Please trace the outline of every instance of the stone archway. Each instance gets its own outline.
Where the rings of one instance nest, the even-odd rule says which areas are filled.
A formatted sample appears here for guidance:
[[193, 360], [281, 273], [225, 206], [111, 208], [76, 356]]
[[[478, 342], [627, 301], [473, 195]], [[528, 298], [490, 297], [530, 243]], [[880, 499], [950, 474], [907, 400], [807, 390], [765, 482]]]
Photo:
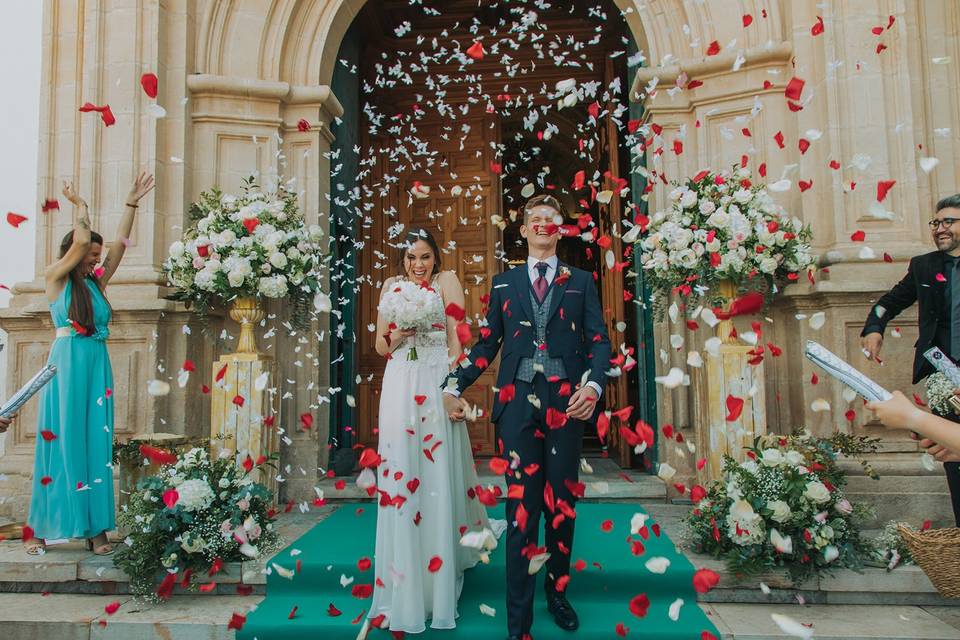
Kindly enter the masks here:
[[[196, 99], [194, 118], [196, 139], [208, 141], [195, 145], [198, 185], [230, 179], [216, 150], [223, 142], [222, 130], [227, 121], [219, 116], [197, 118], [207, 105], [222, 111], [247, 111], [243, 124], [235, 122], [228, 128], [245, 130], [261, 148], [241, 162], [259, 161], [266, 171], [273, 155], [298, 164], [284, 173], [296, 176], [305, 189], [304, 208], [309, 213], [328, 210], [322, 194], [331, 193], [330, 172], [324, 157], [333, 138], [328, 125], [341, 111], [337, 98], [329, 89], [337, 54], [345, 33], [366, 2], [362, 0], [272, 0], [269, 4], [252, 0], [213, 0], [202, 9], [196, 51], [197, 68], [206, 75], [187, 79]], [[743, 35], [741, 16], [728, 12], [718, 12], [707, 3], [687, 3], [677, 0], [639, 6], [631, 0], [612, 0], [621, 11], [634, 40], [652, 65], [687, 63], [688, 54], [700, 61], [709, 42], [717, 40], [727, 43], [739, 37], [744, 41], [738, 47], [757, 47], [768, 41], [781, 41], [784, 18], [777, 2], [764, 0], [754, 3], [754, 12], [768, 15], [761, 27]], [[293, 445], [286, 450], [283, 462], [306, 469], [326, 466], [329, 426], [323, 418], [314, 433], [288, 433]], [[300, 388], [329, 387], [328, 370], [310, 372], [289, 368], [290, 377]], [[309, 497], [315, 479], [308, 477], [290, 479], [286, 486], [288, 497]], [[285, 410], [288, 414], [316, 410], [318, 405], [297, 397]], [[302, 346], [323, 361], [327, 360], [328, 346], [320, 343]], [[310, 132], [297, 131], [296, 122], [302, 118], [318, 124]], [[680, 411], [689, 415], [692, 398], [680, 403]], [[278, 350], [293, 351], [297, 345], [277, 343]], [[239, 139], [227, 137], [228, 145], [240, 146]]]

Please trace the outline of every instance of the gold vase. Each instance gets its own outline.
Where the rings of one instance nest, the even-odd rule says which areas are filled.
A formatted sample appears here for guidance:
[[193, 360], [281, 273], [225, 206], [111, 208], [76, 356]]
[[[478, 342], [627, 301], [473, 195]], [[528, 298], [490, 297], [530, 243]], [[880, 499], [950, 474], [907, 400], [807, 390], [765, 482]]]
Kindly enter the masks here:
[[234, 300], [231, 304], [229, 312], [230, 317], [240, 325], [240, 335], [236, 353], [247, 354], [258, 354], [254, 329], [254, 325], [262, 320], [265, 315], [258, 299], [253, 297], [242, 297]]
[[[729, 312], [731, 306], [736, 296], [737, 288], [731, 279], [722, 279], [719, 283], [719, 292], [724, 301], [723, 308], [724, 312]], [[716, 328], [717, 335], [721, 340], [721, 342], [727, 344], [736, 343], [736, 339], [731, 336], [734, 330], [734, 324], [732, 318], [728, 318], [719, 322]]]

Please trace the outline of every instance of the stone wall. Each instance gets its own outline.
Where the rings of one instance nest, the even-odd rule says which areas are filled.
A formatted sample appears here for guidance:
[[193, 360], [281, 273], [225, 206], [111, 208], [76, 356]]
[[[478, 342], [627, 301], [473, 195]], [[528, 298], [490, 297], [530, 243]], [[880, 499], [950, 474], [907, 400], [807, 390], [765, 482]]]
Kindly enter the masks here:
[[[856, 362], [859, 325], [873, 299], [903, 274], [907, 258], [928, 249], [925, 222], [936, 199], [957, 189], [959, 120], [957, 63], [960, 8], [953, 2], [856, 0], [824, 4], [809, 0], [747, 2], [755, 24], [744, 30], [741, 16], [722, 1], [619, 2], [649, 65], [638, 74], [636, 88], [658, 76], [661, 90], [645, 104], [648, 118], [663, 126], [666, 146], [684, 129], [684, 154], [649, 159], [673, 178], [737, 161], [744, 152], [775, 177], [794, 164], [793, 179], [813, 180], [814, 187], [801, 194], [796, 186], [779, 200], [813, 226], [817, 250], [831, 269], [814, 284], [793, 285], [772, 311], [766, 338], [784, 348], [784, 355], [766, 360], [768, 411], [772, 430], [806, 424], [819, 433], [852, 428], [843, 417], [844, 405], [835, 386], [798, 384], [812, 373], [800, 354], [804, 339], [812, 337]], [[109, 289], [116, 316], [110, 347], [117, 379], [117, 433], [163, 431], [194, 434], [205, 430], [209, 404], [194, 384], [158, 399], [145, 394], [148, 379], [177, 370], [188, 353], [198, 364], [194, 380], [210, 378], [210, 361], [229, 344], [206, 339], [183, 307], [166, 300], [160, 267], [169, 243], [181, 233], [186, 205], [211, 184], [233, 190], [253, 170], [296, 178], [304, 211], [312, 222], [328, 207], [330, 123], [342, 110], [328, 87], [341, 37], [362, 5], [362, 0], [167, 0], [159, 4], [127, 0], [94, 0], [81, 4], [45, 0], [38, 198], [56, 197], [61, 179], [74, 179], [90, 204], [96, 228], [110, 236], [122, 213], [123, 197], [136, 171], [156, 174], [158, 188], [143, 201], [124, 265]], [[315, 469], [326, 464], [325, 397], [328, 385], [327, 348], [315, 332], [305, 342], [279, 333], [265, 345], [283, 365], [281, 386], [299, 391], [284, 403], [285, 428], [293, 443], [284, 450], [287, 497], [301, 500], [311, 496]], [[41, 280], [19, 284], [10, 309], [0, 310], [0, 325], [10, 334], [6, 387], [14, 388], [44, 360], [52, 335]], [[10, 436], [0, 466], [0, 494], [16, 498], [0, 506], [0, 516], [24, 517], [35, 435], [35, 417], [28, 408]], [[886, 343], [887, 366], [876, 373], [881, 384], [905, 389], [909, 382], [904, 366], [916, 328], [914, 312], [897, 321], [905, 337]], [[38, 221], [36, 271], [40, 275], [71, 221], [69, 207]], [[660, 420], [690, 431], [700, 411], [688, 389], [660, 394]], [[136, 80], [148, 70], [158, 74], [165, 119], [152, 118]], [[880, 179], [898, 181], [884, 205], [895, 213], [890, 221], [866, 217]], [[109, 129], [76, 108], [85, 101], [111, 104], [118, 123]], [[806, 79], [801, 113], [786, 110], [783, 88], [793, 75]], [[878, 257], [864, 261], [850, 235], [863, 228]], [[681, 72], [704, 83], [694, 91], [667, 92]], [[815, 333], [797, 313], [826, 312], [827, 327]], [[822, 393], [835, 407], [830, 414], [811, 414], [810, 402]], [[929, 176], [918, 169], [917, 155], [937, 156], [941, 165]], [[661, 454], [689, 478], [692, 464], [666, 448]], [[823, 133], [802, 156], [796, 141], [813, 128]], [[296, 416], [313, 411], [317, 428], [300, 432]], [[891, 9], [895, 23], [878, 39], [869, 29], [886, 23]], [[685, 327], [658, 326], [659, 344]], [[731, 46], [716, 56], [704, 56], [713, 40]], [[916, 450], [912, 443], [890, 438], [889, 450]], [[873, 159], [862, 171], [850, 165], [856, 153]], [[809, 29], [821, 15], [826, 31], [815, 38]], [[666, 188], [658, 184], [650, 201], [655, 210]], [[315, 125], [304, 133], [296, 128], [301, 117]], [[953, 56], [951, 65], [933, 64], [932, 58]], [[787, 142], [782, 151], [773, 139], [779, 130]], [[881, 55], [873, 52], [878, 40], [888, 47]], [[740, 52], [745, 58], [739, 71], [732, 70]], [[832, 158], [843, 163], [839, 171], [828, 168]], [[687, 335], [689, 345], [702, 337]]]

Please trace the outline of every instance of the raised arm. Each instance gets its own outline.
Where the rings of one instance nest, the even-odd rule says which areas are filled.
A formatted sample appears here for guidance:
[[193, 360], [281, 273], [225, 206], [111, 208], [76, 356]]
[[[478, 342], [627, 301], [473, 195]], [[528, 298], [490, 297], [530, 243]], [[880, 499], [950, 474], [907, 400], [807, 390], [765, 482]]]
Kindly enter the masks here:
[[917, 288], [914, 273], [915, 259], [911, 259], [907, 273], [894, 287], [880, 298], [876, 304], [872, 306], [866, 320], [861, 336], [874, 332], [883, 333], [888, 322], [914, 303], [917, 299]]
[[74, 205], [74, 214], [73, 237], [72, 243], [67, 252], [55, 262], [47, 266], [45, 272], [48, 294], [52, 293], [51, 287], [59, 293], [60, 285], [68, 276], [71, 271], [85, 258], [91, 243], [91, 224], [87, 204], [76, 192], [71, 182], [64, 181], [62, 191], [63, 195]]
[[102, 286], [106, 286], [116, 271], [124, 255], [131, 232], [139, 201], [154, 188], [154, 177], [143, 172], [137, 177], [126, 198], [124, 213], [117, 231], [117, 237], [109, 246], [107, 254], [102, 264], [103, 270], [100, 280]]

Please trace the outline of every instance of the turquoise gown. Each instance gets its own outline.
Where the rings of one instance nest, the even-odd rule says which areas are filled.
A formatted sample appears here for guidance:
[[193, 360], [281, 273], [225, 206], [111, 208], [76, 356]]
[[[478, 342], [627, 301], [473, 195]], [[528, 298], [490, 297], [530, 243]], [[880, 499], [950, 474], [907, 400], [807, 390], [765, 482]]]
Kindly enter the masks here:
[[[57, 366], [57, 374], [41, 392], [37, 429], [35, 463], [28, 525], [33, 528], [36, 537], [48, 540], [71, 538], [90, 538], [115, 528], [114, 491], [112, 460], [114, 416], [113, 375], [106, 344], [111, 309], [94, 281], [88, 278], [84, 281], [91, 295], [96, 333], [88, 337], [75, 334], [56, 338], [51, 347], [48, 363]], [[72, 327], [68, 318], [72, 284], [69, 279], [63, 291], [49, 307], [55, 328]], [[43, 437], [43, 431], [50, 431], [56, 437]]]

